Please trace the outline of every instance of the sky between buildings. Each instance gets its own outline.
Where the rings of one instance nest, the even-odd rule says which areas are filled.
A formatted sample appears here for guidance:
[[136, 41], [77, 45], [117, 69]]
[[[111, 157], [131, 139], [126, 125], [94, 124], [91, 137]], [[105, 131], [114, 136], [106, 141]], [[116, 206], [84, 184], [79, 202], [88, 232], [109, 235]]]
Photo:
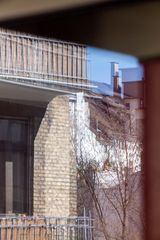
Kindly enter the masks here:
[[[119, 63], [119, 69], [124, 69], [128, 68], [130, 69], [139, 67], [140, 65], [138, 61], [135, 57], [128, 55], [110, 51], [108, 51], [100, 49], [88, 47], [88, 51], [89, 67], [88, 71], [89, 75], [89, 79], [93, 81], [106, 83], [111, 84], [111, 62], [114, 62]], [[131, 81], [134, 80], [141, 80], [139, 79], [133, 79], [136, 78], [134, 77], [139, 78], [140, 75], [142, 75], [142, 71], [137, 71], [136, 76], [135, 75], [135, 71], [126, 71], [126, 74], [128, 74]], [[122, 78], [122, 75], [120, 70], [120, 78]]]

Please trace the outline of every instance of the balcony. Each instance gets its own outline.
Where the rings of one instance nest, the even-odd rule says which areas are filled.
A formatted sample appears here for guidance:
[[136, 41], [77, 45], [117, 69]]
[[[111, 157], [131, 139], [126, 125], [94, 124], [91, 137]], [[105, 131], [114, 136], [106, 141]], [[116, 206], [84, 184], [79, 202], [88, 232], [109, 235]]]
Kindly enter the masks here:
[[90, 88], [90, 83], [87, 76], [87, 67], [88, 63], [87, 56], [87, 51], [86, 46], [82, 45], [65, 42], [32, 36], [21, 34], [15, 32], [11, 32], [0, 29], [0, 78], [1, 82], [6, 81], [13, 83], [22, 84], [26, 84], [31, 86], [36, 85], [36, 86], [54, 89], [73, 90], [86, 89]]

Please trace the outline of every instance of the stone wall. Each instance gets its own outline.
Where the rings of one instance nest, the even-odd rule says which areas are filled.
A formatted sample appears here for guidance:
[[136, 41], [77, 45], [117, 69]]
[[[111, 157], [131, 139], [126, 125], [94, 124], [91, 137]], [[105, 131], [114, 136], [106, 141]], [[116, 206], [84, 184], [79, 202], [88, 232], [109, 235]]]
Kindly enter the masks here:
[[33, 215], [41, 215], [64, 216], [75, 215], [77, 211], [77, 193], [76, 172], [76, 168], [73, 151], [72, 145], [71, 132], [71, 125], [69, 109], [69, 96], [58, 96], [51, 101], [47, 106], [46, 111], [38, 129], [34, 142], [34, 156], [33, 191]]

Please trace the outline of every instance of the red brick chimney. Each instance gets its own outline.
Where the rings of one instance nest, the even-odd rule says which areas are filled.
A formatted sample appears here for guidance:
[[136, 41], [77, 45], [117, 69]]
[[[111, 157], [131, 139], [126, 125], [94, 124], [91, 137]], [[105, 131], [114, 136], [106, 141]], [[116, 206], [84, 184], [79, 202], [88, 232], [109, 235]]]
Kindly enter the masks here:
[[119, 78], [119, 76], [113, 76], [113, 84], [114, 88], [113, 86], [114, 94], [114, 96], [119, 97], [121, 97], [121, 88]]
[[114, 93], [113, 95], [117, 97], [121, 97], [121, 90], [119, 75], [119, 64], [114, 62], [111, 62], [111, 73], [112, 81], [111, 79]]

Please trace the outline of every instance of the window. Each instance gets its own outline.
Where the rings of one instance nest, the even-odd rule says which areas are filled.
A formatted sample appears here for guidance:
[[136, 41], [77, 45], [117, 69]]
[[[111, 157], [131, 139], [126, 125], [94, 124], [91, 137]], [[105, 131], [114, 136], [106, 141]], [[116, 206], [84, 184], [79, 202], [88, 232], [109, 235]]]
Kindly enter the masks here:
[[1, 198], [0, 205], [0, 214], [23, 213], [27, 213], [29, 210], [29, 196], [30, 196], [28, 184], [29, 184], [31, 175], [31, 171], [29, 171], [30, 160], [29, 147], [29, 121], [27, 120], [4, 118], [0, 120], [0, 194]]
[[127, 109], [130, 109], [130, 103], [126, 103], [125, 106], [126, 104]]

